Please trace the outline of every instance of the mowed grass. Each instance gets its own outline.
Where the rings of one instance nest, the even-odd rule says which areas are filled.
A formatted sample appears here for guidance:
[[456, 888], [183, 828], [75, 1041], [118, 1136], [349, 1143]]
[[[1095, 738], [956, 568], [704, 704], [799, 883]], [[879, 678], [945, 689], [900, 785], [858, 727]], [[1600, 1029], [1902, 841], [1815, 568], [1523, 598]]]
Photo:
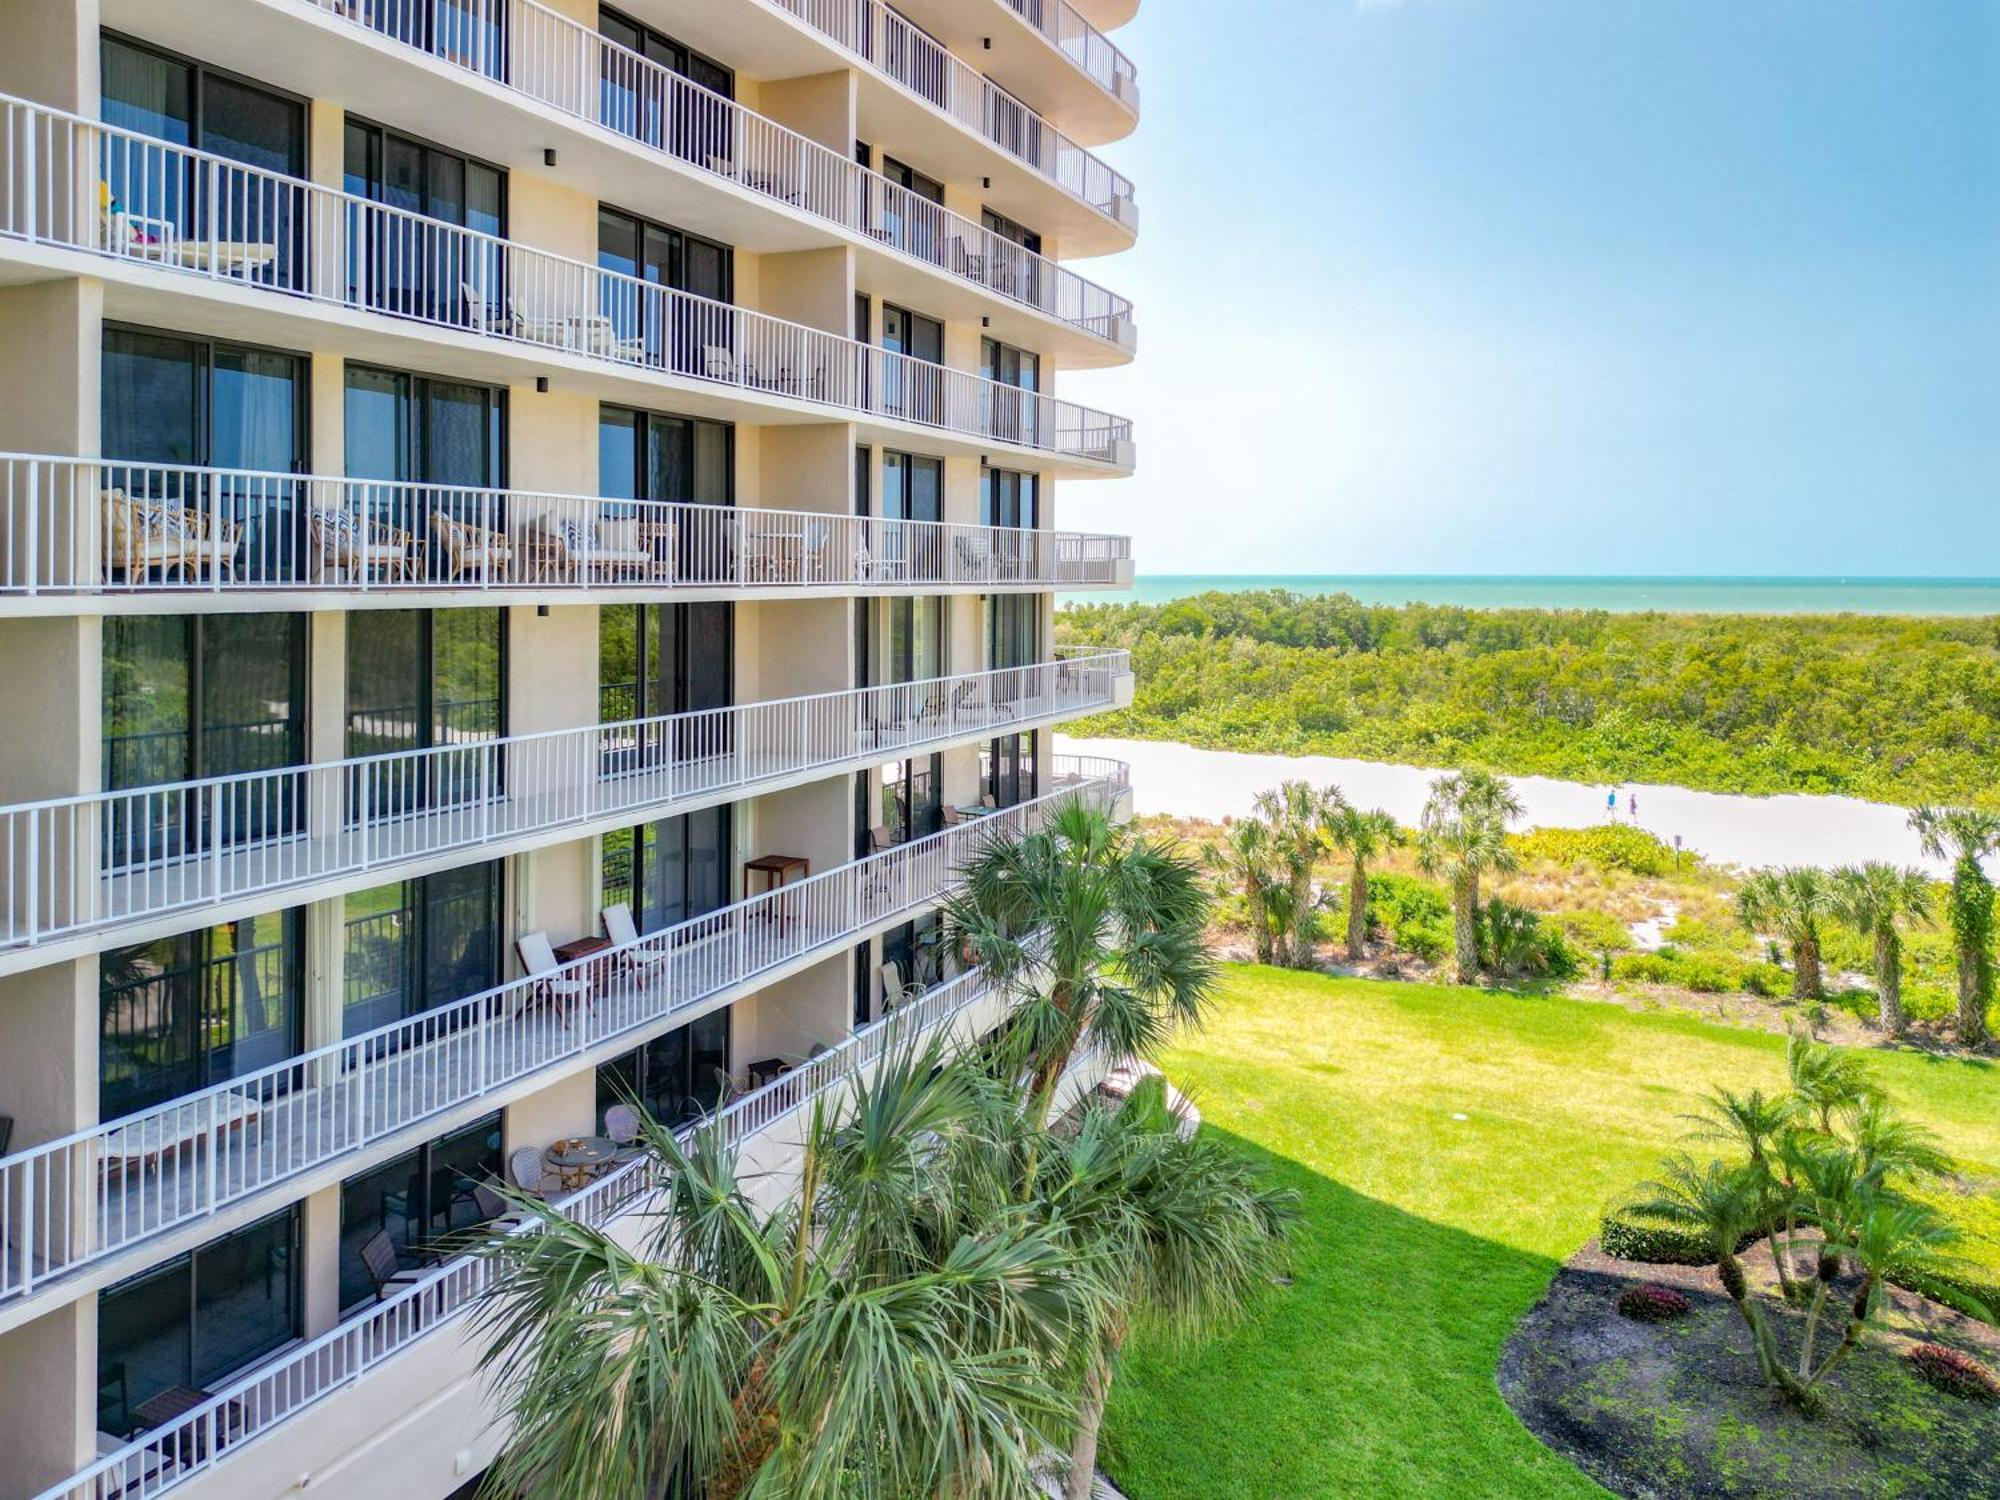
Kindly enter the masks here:
[[[1669, 1014], [1641, 1014], [1583, 1001], [1343, 979], [1232, 965], [1210, 1026], [1162, 1059], [1171, 1077], [1194, 1094], [1208, 1123], [1235, 1136], [1303, 1195], [1292, 1286], [1272, 1291], [1248, 1321], [1188, 1356], [1138, 1348], [1113, 1392], [1104, 1465], [1135, 1500], [1287, 1500], [1315, 1496], [1584, 1497], [1605, 1493], [1528, 1435], [1499, 1397], [1493, 1375], [1504, 1340], [1563, 1260], [1595, 1233], [1598, 1210], [1648, 1173], [1685, 1128], [1679, 1117], [1709, 1085], [1781, 1087], [1783, 1039]], [[2000, 1067], [1886, 1053], [1873, 1058], [1876, 1075], [1907, 1114], [1931, 1126], [1976, 1174], [2000, 1175]]]

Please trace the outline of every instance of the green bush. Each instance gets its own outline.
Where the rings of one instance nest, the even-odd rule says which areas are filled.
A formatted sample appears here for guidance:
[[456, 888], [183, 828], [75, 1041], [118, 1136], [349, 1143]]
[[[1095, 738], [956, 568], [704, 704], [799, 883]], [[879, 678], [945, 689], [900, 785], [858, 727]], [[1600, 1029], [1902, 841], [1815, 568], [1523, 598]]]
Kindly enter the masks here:
[[1580, 829], [1538, 828], [1512, 837], [1517, 853], [1526, 862], [1544, 861], [1571, 868], [1581, 865], [1645, 876], [1665, 876], [1675, 869], [1674, 851], [1657, 837], [1641, 829], [1623, 825], [1602, 825]]
[[1672, 986], [1703, 994], [1748, 992], [1764, 994], [1784, 991], [1789, 980], [1779, 971], [1775, 990], [1756, 987], [1769, 981], [1765, 965], [1751, 964], [1712, 954], [1688, 953], [1670, 945], [1649, 954], [1624, 955], [1613, 960], [1613, 979]]
[[1677, 1226], [1615, 1210], [1604, 1213], [1600, 1223], [1600, 1244], [1605, 1254], [1617, 1259], [1643, 1263], [1694, 1266], [1714, 1265], [1717, 1259], [1710, 1244], [1703, 1236]]
[[1452, 949], [1453, 927], [1449, 897], [1440, 885], [1414, 877], [1387, 872], [1372, 876], [1369, 883], [1368, 915], [1371, 929], [1388, 935], [1394, 946], [1434, 964]]
[[1892, 1284], [2000, 1326], [2000, 1274], [1969, 1271], [1947, 1276], [1890, 1276]]
[[1743, 966], [1741, 971], [1742, 987], [1748, 993], [1767, 998], [1777, 998], [1790, 993], [1791, 977], [1780, 965], [1767, 961], [1757, 961]]

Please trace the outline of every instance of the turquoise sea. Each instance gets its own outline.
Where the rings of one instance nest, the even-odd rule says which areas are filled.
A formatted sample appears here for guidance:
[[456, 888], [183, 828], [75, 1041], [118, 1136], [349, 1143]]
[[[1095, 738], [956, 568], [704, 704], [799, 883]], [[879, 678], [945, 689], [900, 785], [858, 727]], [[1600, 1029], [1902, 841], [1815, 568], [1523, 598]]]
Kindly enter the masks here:
[[2000, 578], [1644, 577], [1345, 575], [1155, 575], [1138, 577], [1133, 591], [1064, 593], [1059, 603], [1160, 603], [1205, 592], [1283, 589], [1306, 595], [1349, 593], [1366, 603], [1395, 605], [1416, 602], [1490, 608], [1580, 608], [1624, 612], [1655, 611], [1705, 613], [1841, 613], [1929, 615], [2000, 615]]

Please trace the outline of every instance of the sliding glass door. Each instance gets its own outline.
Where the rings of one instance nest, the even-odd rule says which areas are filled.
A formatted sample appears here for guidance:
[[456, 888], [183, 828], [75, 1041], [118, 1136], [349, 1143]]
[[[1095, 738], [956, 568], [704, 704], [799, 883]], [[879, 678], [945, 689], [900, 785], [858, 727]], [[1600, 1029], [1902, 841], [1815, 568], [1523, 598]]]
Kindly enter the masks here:
[[[729, 716], [702, 712], [732, 706], [734, 605], [729, 602], [603, 606], [600, 610], [600, 723], [620, 724], [672, 715], [699, 715], [672, 725], [671, 752], [677, 762], [690, 762], [727, 754], [735, 741]], [[641, 728], [619, 738], [605, 737], [604, 764], [607, 775], [649, 764], [668, 752], [669, 742], [657, 728]]]
[[374, 757], [400, 751], [435, 750], [443, 753], [373, 764], [351, 789], [350, 818], [380, 821], [499, 793], [502, 787], [500, 758], [476, 752], [476, 747], [505, 734], [505, 614], [497, 608], [357, 611], [348, 614], [347, 751], [353, 757]]
[[352, 478], [474, 489], [483, 492], [470, 498], [450, 491], [384, 487], [369, 492], [367, 503], [375, 521], [408, 533], [413, 543], [424, 543], [431, 577], [457, 580], [485, 573], [491, 542], [486, 532], [506, 532], [505, 496], [497, 491], [506, 484], [507, 392], [501, 388], [349, 363], [345, 371], [345, 471]]
[[599, 414], [599, 494], [608, 501], [651, 501], [715, 507], [711, 512], [679, 515], [668, 532], [644, 508], [606, 503], [600, 512], [608, 525], [644, 519], [648, 529], [631, 537], [633, 545], [650, 545], [656, 558], [672, 556], [675, 578], [681, 582], [732, 582], [736, 577], [736, 518], [726, 513], [734, 504], [734, 431], [733, 424], [604, 405]]
[[504, 861], [491, 861], [349, 894], [344, 900], [343, 1034], [351, 1038], [499, 985], [502, 975], [502, 901]]

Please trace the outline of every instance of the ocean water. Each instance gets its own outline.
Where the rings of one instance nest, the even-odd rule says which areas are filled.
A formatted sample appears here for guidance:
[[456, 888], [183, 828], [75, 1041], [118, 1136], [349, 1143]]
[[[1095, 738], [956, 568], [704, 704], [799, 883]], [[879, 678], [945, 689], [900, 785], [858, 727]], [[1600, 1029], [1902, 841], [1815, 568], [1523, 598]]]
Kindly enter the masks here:
[[1958, 616], [2000, 614], [2000, 578], [1576, 577], [1546, 576], [1294, 575], [1154, 575], [1138, 577], [1131, 592], [1091, 591], [1061, 594], [1058, 603], [1161, 603], [1206, 592], [1281, 589], [1310, 596], [1345, 592], [1369, 604], [1396, 605], [1417, 602], [1486, 608], [1595, 609], [1617, 612], [1661, 611], [1695, 613], [1851, 613]]

